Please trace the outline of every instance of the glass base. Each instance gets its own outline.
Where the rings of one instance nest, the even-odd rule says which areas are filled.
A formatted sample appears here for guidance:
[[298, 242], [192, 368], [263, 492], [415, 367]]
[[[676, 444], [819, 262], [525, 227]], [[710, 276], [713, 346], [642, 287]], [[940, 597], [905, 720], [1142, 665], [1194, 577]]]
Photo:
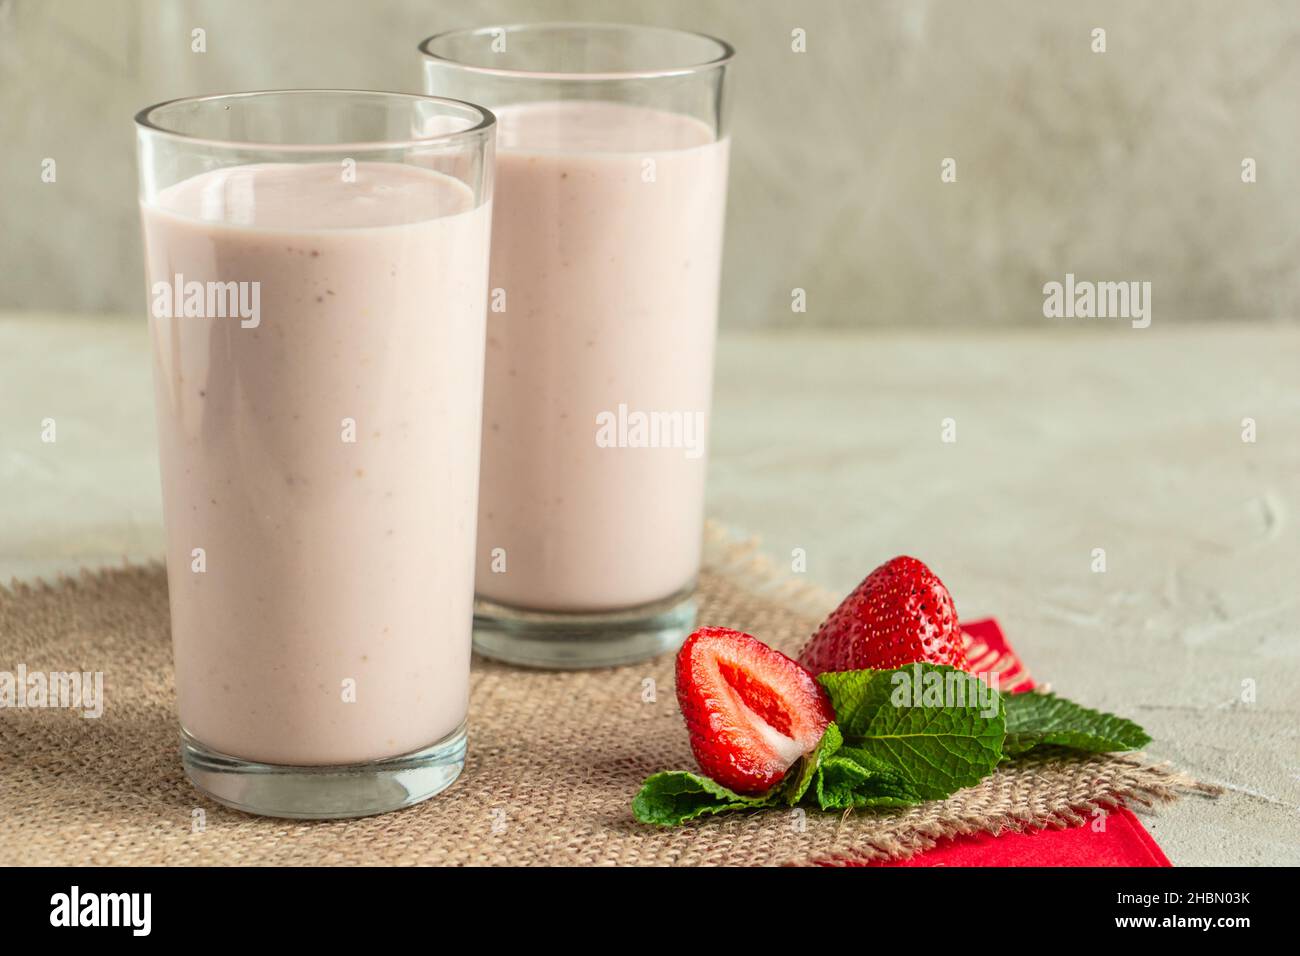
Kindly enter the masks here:
[[450, 736], [420, 751], [373, 762], [339, 766], [296, 766], [256, 763], [209, 750], [182, 728], [181, 753], [186, 775], [196, 788], [219, 803], [250, 814], [297, 819], [330, 819], [368, 816], [406, 807], [430, 798], [454, 783], [465, 763], [467, 728], [463, 723]]
[[541, 612], [512, 607], [479, 598], [475, 601], [473, 649], [483, 656], [511, 664], [537, 668], [569, 670], [618, 666], [639, 662], [677, 649], [694, 628], [696, 613], [693, 585], [660, 602], [620, 611], [589, 613]]

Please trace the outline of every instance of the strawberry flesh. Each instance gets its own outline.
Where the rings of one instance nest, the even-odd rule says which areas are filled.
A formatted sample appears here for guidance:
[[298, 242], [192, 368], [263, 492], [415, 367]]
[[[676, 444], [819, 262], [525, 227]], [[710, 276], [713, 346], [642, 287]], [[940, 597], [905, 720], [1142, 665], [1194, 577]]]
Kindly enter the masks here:
[[825, 691], [801, 664], [743, 632], [719, 627], [702, 627], [689, 636], [676, 657], [676, 679], [678, 699], [689, 732], [692, 749], [700, 769], [717, 783], [744, 795], [762, 793], [783, 780], [788, 769], [802, 756], [814, 749], [834, 715]]

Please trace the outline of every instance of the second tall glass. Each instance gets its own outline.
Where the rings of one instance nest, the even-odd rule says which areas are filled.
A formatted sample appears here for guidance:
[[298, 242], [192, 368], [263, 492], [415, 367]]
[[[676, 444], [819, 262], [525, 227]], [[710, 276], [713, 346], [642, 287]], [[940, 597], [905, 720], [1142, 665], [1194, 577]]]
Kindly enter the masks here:
[[497, 172], [492, 241], [476, 585], [475, 648], [485, 655], [527, 665], [564, 668], [627, 664], [676, 646], [694, 624], [693, 594], [701, 560], [707, 445], [729, 150], [725, 78], [733, 50], [721, 40], [673, 30], [619, 25], [544, 24], [497, 27], [436, 35], [423, 42], [426, 91], [484, 104], [498, 116]]

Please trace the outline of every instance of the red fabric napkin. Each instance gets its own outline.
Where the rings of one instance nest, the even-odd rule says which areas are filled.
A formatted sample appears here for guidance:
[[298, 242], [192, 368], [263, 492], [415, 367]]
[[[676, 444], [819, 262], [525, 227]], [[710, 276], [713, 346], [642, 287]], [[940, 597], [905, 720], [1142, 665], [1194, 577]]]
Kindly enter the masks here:
[[1028, 833], [1008, 832], [996, 837], [986, 834], [945, 841], [935, 848], [901, 861], [874, 862], [871, 866], [922, 867], [969, 866], [1130, 867], [1167, 867], [1173, 865], [1134, 815], [1125, 808], [1107, 813], [1104, 832], [1094, 832], [1090, 823], [1062, 830], [1042, 830]]
[[[1173, 866], [1138, 819], [1127, 808], [1109, 812], [1103, 820], [1094, 819], [1073, 828], [1022, 833], [1009, 831], [997, 837], [986, 834], [946, 840], [932, 849], [898, 861], [880, 861], [868, 865], [910, 867], [953, 866]], [[1008, 643], [996, 620], [991, 618], [962, 625], [967, 635], [967, 658], [973, 672], [996, 671], [1001, 674], [1000, 691], [1017, 692], [1033, 689], [1034, 682]], [[1105, 829], [1093, 829], [1103, 823]]]

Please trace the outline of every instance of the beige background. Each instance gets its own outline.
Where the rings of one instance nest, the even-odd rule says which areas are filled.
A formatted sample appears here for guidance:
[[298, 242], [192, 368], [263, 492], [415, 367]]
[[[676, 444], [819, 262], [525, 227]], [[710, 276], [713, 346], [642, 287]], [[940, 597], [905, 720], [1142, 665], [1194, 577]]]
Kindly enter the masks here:
[[[302, 0], [0, 0], [0, 172], [3, 176], [0, 309], [141, 312], [144, 300], [136, 217], [132, 113], [143, 105], [176, 96], [268, 87], [325, 86], [419, 89], [416, 41], [439, 29], [504, 21], [569, 18], [644, 22], [706, 30], [731, 40], [742, 53], [734, 78], [734, 156], [723, 300], [728, 325], [1043, 324], [1041, 284], [1073, 271], [1082, 279], [1152, 281], [1155, 324], [1210, 319], [1293, 321], [1300, 315], [1296, 171], [1300, 166], [1300, 6], [1287, 2], [896, 2], [737, 0], [470, 0], [306, 1]], [[945, 156], [958, 160], [958, 182], [941, 184], [938, 167]], [[789, 309], [794, 286], [808, 290], [807, 315]], [[1241, 160], [1257, 159], [1259, 182], [1241, 183]], [[190, 30], [207, 30], [207, 53], [190, 53]], [[1092, 28], [1107, 29], [1107, 53], [1090, 51]], [[56, 158], [58, 182], [40, 182], [41, 161]], [[790, 51], [793, 28], [807, 30], [807, 53]]]

